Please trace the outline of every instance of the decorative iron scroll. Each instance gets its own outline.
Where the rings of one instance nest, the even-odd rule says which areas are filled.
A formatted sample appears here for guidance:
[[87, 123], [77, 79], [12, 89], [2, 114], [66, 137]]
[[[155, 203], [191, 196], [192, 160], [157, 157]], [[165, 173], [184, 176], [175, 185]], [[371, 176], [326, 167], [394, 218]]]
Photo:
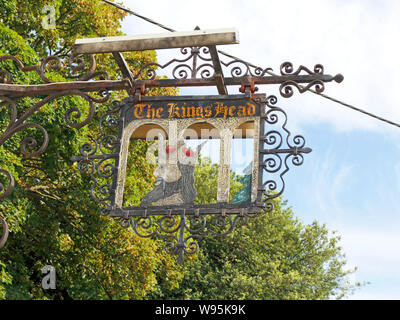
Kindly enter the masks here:
[[267, 211], [274, 209], [271, 200], [282, 195], [285, 188], [284, 176], [289, 170], [289, 161], [296, 166], [302, 165], [304, 161], [303, 153], [309, 153], [313, 150], [304, 146], [306, 142], [304, 137], [300, 135], [296, 135], [291, 140], [291, 132], [286, 128], [287, 120], [287, 113], [282, 109], [275, 106], [277, 99], [275, 96], [269, 96], [266, 100], [267, 109], [264, 117], [266, 126], [271, 129], [263, 136], [264, 148], [259, 151], [264, 155], [263, 168], [267, 174], [267, 180], [263, 183], [263, 187]]
[[214, 77], [214, 69], [211, 58], [209, 55], [209, 49], [206, 47], [194, 47], [192, 48], [181, 48], [180, 53], [184, 56], [180, 59], [173, 59], [164, 64], [154, 63], [147, 63], [135, 74], [134, 79], [148, 80], [152, 80], [156, 78], [156, 69], [164, 69], [168, 67], [173, 67], [172, 72], [172, 79], [186, 79], [190, 78], [194, 79], [199, 77], [203, 79]]
[[[300, 93], [303, 93], [310, 89], [310, 88], [315, 87], [315, 91], [318, 93], [322, 93], [324, 90], [324, 83], [320, 80], [316, 80], [312, 81], [304, 87], [299, 86], [295, 81], [290, 80], [282, 83], [279, 89], [280, 93], [283, 97], [288, 98], [293, 95], [293, 91], [292, 87], [296, 87]], [[323, 75], [324, 69], [322, 65], [318, 64], [314, 66], [314, 72], [303, 66], [301, 66], [295, 71], [293, 71], [293, 66], [291, 62], [286, 62], [281, 65], [280, 69], [281, 75], [285, 76], [292, 75], [297, 76], [303, 71], [310, 75]]]
[[[191, 48], [183, 48], [179, 50], [183, 56], [182, 59], [175, 58], [163, 64], [155, 63], [146, 63], [136, 74], [131, 70], [134, 75], [133, 80], [155, 80], [157, 75], [156, 70], [159, 69], [163, 70], [169, 67], [172, 68], [171, 74], [168, 78], [180, 80], [192, 79], [215, 79], [217, 71], [211, 57], [209, 48], [205, 47], [193, 47]], [[295, 72], [292, 63], [288, 62], [284, 62], [280, 67], [280, 72], [282, 79], [292, 77], [286, 81], [282, 81], [279, 89], [281, 96], [287, 98], [293, 96], [293, 87], [297, 88], [301, 94], [314, 87], [317, 93], [321, 93], [325, 90], [324, 82], [333, 80], [340, 83], [343, 79], [343, 76], [339, 74], [334, 77], [325, 75], [323, 66], [320, 64], [314, 65], [314, 72], [301, 64]], [[229, 75], [234, 79], [246, 78], [250, 76], [262, 78], [268, 75], [274, 75], [271, 68], [260, 68], [239, 59], [233, 59], [229, 62], [220, 61], [224, 74]], [[302, 87], [298, 83], [301, 78], [302, 74], [314, 77], [308, 81], [306, 86]]]
[[[163, 64], [155, 63], [147, 63], [135, 75], [134, 79], [149, 80], [155, 79], [156, 75], [156, 69], [165, 69], [168, 67], [173, 67], [171, 74], [173, 79], [194, 79], [198, 78], [203, 79], [210, 79], [215, 77], [215, 68], [212, 62], [209, 48], [205, 47], [192, 47], [190, 48], [181, 48], [180, 51], [183, 56], [181, 60], [175, 58]], [[232, 77], [237, 78], [250, 75], [253, 76], [264, 76], [269, 71], [273, 70], [270, 68], [263, 69], [258, 67], [254, 67], [245, 61], [235, 59], [228, 62], [220, 62], [226, 69], [226, 74], [230, 74]]]
[[199, 246], [195, 240], [203, 238], [208, 235], [225, 236], [234, 230], [235, 226], [247, 224], [250, 215], [246, 213], [235, 215], [232, 219], [232, 215], [226, 214], [207, 216], [198, 212], [190, 214], [184, 210], [179, 213], [172, 214], [172, 209], [171, 212], [160, 217], [150, 216], [131, 216], [128, 218], [120, 218], [121, 225], [125, 228], [131, 227], [136, 234], [141, 237], [157, 237], [166, 241], [164, 248], [167, 253], [178, 255], [177, 262], [182, 263], [184, 259], [184, 254], [192, 255], [198, 252]]
[[[261, 68], [239, 59], [233, 58], [229, 61], [221, 61], [211, 54], [210, 48], [205, 47], [180, 48], [181, 58], [175, 58], [163, 64], [157, 63], [147, 63], [138, 71], [129, 70], [122, 55], [119, 56], [126, 69], [122, 71], [122, 80], [112, 80], [106, 71], [96, 71], [96, 63], [94, 55], [79, 55], [75, 54], [63, 59], [57, 56], [50, 56], [46, 58], [37, 66], [26, 66], [17, 58], [11, 55], [1, 56], [0, 61], [13, 61], [22, 72], [36, 72], [44, 84], [58, 85], [49, 88], [50, 92], [76, 89], [86, 91], [98, 91], [101, 96], [107, 93], [108, 88], [112, 90], [131, 90], [138, 87], [172, 87], [214, 85], [224, 79], [224, 85], [248, 85], [250, 81], [259, 84], [280, 84], [280, 94], [286, 98], [293, 95], [293, 87], [297, 88], [301, 94], [314, 87], [317, 93], [324, 92], [324, 83], [334, 81], [339, 83], [344, 79], [340, 73], [335, 76], [324, 74], [324, 69], [322, 65], [316, 64], [313, 71], [301, 65], [295, 72], [293, 66], [290, 62], [284, 62], [280, 68], [280, 75], [274, 75], [272, 68]], [[0, 95], [7, 95], [10, 97], [39, 95], [37, 89], [46, 90], [37, 85], [32, 89], [12, 84], [14, 79], [9, 71], [0, 69], [0, 84], [6, 84], [11, 86], [0, 88]], [[64, 83], [55, 82], [46, 74], [50, 71], [53, 72], [60, 71], [69, 81]], [[158, 77], [156, 71], [160, 70], [165, 73], [171, 67], [170, 75]], [[299, 83], [306, 83], [305, 87], [300, 86]], [[86, 86], [81, 82], [88, 82]]]
[[91, 189], [91, 195], [94, 200], [102, 205], [101, 210], [102, 214], [109, 214], [106, 210], [112, 208], [112, 196], [115, 188], [111, 185], [115, 176], [117, 168], [116, 163], [118, 159], [119, 145], [118, 137], [114, 134], [113, 129], [118, 128], [118, 119], [121, 106], [121, 102], [117, 101], [112, 101], [108, 111], [98, 120], [100, 135], [95, 139], [91, 138], [91, 143], [86, 143], [81, 146], [80, 151], [80, 156], [72, 157], [72, 160], [78, 162], [78, 168], [80, 172], [89, 174], [93, 182]]
[[[1, 101], [0, 106], [8, 107], [10, 111], [10, 121], [6, 129], [0, 136], [0, 146], [2, 144], [15, 134], [28, 128], [33, 128], [37, 129], [42, 133], [43, 139], [42, 143], [38, 147], [38, 143], [36, 139], [30, 136], [23, 139], [20, 144], [20, 149], [22, 154], [27, 157], [36, 157], [42, 154], [46, 149], [48, 145], [49, 137], [47, 132], [41, 124], [25, 121], [30, 117], [44, 105], [62, 96], [77, 95], [85, 99], [89, 105], [89, 110], [88, 114], [84, 120], [80, 122], [74, 122], [70, 119], [79, 119], [82, 114], [78, 108], [73, 107], [66, 111], [65, 117], [66, 123], [73, 128], [78, 129], [86, 125], [92, 120], [94, 113], [94, 106], [93, 102], [106, 102], [109, 96], [99, 99], [94, 98], [86, 93], [75, 90], [73, 91], [67, 91], [56, 94], [52, 94], [41, 100], [19, 117], [17, 113], [16, 102], [13, 100], [6, 97], [0, 97]], [[8, 186], [5, 188], [3, 184], [0, 184], [0, 201], [10, 195], [14, 187], [14, 178], [9, 172], [4, 169], [0, 169], [0, 173], [7, 176], [9, 180]], [[38, 150], [31, 151], [34, 147]]]
[[[73, 95], [80, 96], [88, 102], [89, 106], [88, 114], [84, 120], [80, 122], [75, 122], [71, 119], [80, 119], [82, 112], [78, 108], [74, 107], [67, 110], [65, 117], [66, 122], [70, 127], [78, 129], [86, 125], [92, 120], [94, 112], [94, 103], [105, 103], [110, 97], [110, 93], [102, 89], [97, 90], [100, 97], [94, 97], [85, 92], [76, 89], [74, 90], [65, 90], [50, 94], [34, 105], [22, 114], [18, 114], [16, 104], [18, 99], [23, 97], [12, 98], [5, 96], [0, 96], [0, 106], [9, 110], [9, 123], [6, 129], [0, 136], [0, 146], [14, 134], [28, 128], [35, 128], [42, 132], [43, 138], [43, 142], [36, 151], [27, 151], [32, 148], [37, 147], [37, 142], [34, 138], [30, 137], [25, 138], [21, 143], [20, 149], [23, 154], [28, 157], [34, 157], [43, 153], [47, 147], [49, 137], [45, 129], [40, 125], [35, 123], [27, 122], [28, 119], [44, 105], [60, 97]], [[20, 60], [15, 57], [7, 55], [0, 57], [0, 62], [9, 60], [14, 61], [23, 72], [35, 71], [45, 83], [54, 83], [46, 75], [46, 69], [48, 66], [53, 70], [60, 70], [62, 65], [62, 59], [56, 56], [50, 56], [43, 61], [40, 66], [32, 66], [26, 67]], [[108, 78], [107, 73], [102, 71], [95, 71], [96, 63], [93, 55], [88, 57], [90, 63], [89, 70], [85, 73], [74, 79], [77, 81], [87, 81], [95, 77]], [[68, 60], [68, 65], [71, 71], [79, 72], [85, 69], [85, 63], [83, 59], [73, 55]], [[6, 70], [0, 70], [0, 83], [11, 84], [13, 80], [11, 73]]]
[[0, 248], [2, 248], [5, 244], [7, 240], [8, 236], [8, 226], [6, 220], [2, 217], [0, 215], [0, 221], [2, 229], [2, 233], [0, 237]]
[[[38, 111], [46, 104], [60, 97], [73, 95], [81, 97], [88, 102], [89, 109], [86, 117], [80, 121], [73, 120], [81, 118], [82, 112], [76, 107], [72, 107], [66, 111], [65, 118], [67, 125], [73, 128], [78, 129], [86, 125], [92, 120], [95, 110], [94, 103], [105, 103], [110, 97], [110, 93], [106, 90], [101, 89], [97, 90], [99, 96], [95, 97], [83, 91], [76, 89], [71, 90], [65, 90], [49, 94], [44, 98], [36, 103], [22, 114], [18, 114], [17, 107], [17, 101], [24, 95], [14, 98], [0, 95], [0, 106], [9, 112], [9, 122], [7, 127], [0, 135], [0, 146], [15, 134], [29, 128], [33, 128], [39, 130], [43, 136], [41, 144], [34, 138], [30, 136], [23, 139], [20, 144], [20, 151], [24, 156], [29, 158], [39, 156], [46, 150], [49, 140], [49, 136], [44, 127], [39, 124], [27, 121], [28, 119]], [[69, 78], [75, 81], [88, 81], [95, 78], [105, 79], [109, 78], [107, 73], [102, 71], [96, 71], [96, 62], [93, 55], [83, 57], [79, 57], [73, 54], [66, 60], [70, 73]], [[13, 61], [22, 72], [36, 72], [42, 81], [47, 84], [54, 83], [46, 74], [46, 70], [49, 69], [53, 72], [62, 69], [63, 61], [60, 57], [54, 56], [50, 56], [43, 60], [39, 66], [26, 66], [17, 58], [13, 56], [7, 55], [0, 57], [0, 62], [5, 61]], [[15, 180], [11, 173], [4, 169], [0, 169], [0, 174], [7, 177], [8, 182], [5, 186], [0, 183], [0, 201], [11, 195], [15, 185]], [[0, 70], [0, 84], [12, 84], [14, 79], [9, 71], [5, 70]], [[8, 228], [4, 219], [2, 218], [3, 223], [4, 235], [1, 241], [5, 243], [8, 233]], [[88, 66], [84, 59], [84, 58], [88, 59]], [[79, 75], [72, 75], [77, 72]]]
[[[86, 55], [79, 57], [79, 55], [73, 54], [67, 58], [66, 61], [59, 57], [54, 55], [49, 56], [43, 60], [39, 66], [25, 66], [21, 60], [11, 55], [0, 56], [0, 62], [9, 60], [14, 61], [19, 69], [24, 72], [36, 72], [40, 78], [45, 83], [56, 83], [46, 76], [46, 69], [49, 69], [53, 72], [62, 70], [62, 67], [65, 61], [70, 72], [69, 76], [67, 77], [75, 81], [87, 81], [98, 77], [100, 79], [109, 79], [108, 73], [104, 71], [96, 71], [96, 61], [94, 55]], [[0, 70], [0, 83], [11, 84], [13, 83], [13, 78], [10, 72], [6, 70]], [[85, 61], [85, 58], [90, 61]]]

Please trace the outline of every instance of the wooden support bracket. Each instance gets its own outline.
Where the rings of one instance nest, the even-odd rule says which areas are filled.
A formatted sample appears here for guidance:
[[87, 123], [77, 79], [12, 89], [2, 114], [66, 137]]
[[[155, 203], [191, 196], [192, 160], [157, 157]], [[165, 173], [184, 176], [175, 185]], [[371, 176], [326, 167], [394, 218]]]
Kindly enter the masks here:
[[133, 84], [134, 80], [134, 78], [132, 73], [130, 70], [128, 65], [123, 56], [120, 52], [113, 52], [113, 56], [117, 63], [121, 71], [124, 78], [130, 80], [131, 84]]
[[208, 46], [209, 49], [213, 64], [215, 72], [214, 76], [215, 78], [218, 91], [218, 93], [222, 95], [226, 95], [228, 94], [227, 89], [225, 85], [223, 73], [216, 46]]

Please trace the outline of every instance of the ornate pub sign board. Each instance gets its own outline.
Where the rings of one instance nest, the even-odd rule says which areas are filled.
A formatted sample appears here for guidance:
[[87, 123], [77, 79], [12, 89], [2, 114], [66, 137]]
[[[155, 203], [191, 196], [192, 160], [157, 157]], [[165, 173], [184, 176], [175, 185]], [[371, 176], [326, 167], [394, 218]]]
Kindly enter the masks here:
[[[146, 237], [158, 236], [167, 240], [165, 249], [170, 253], [177, 253], [179, 262], [183, 260], [184, 253], [193, 254], [198, 250], [198, 244], [194, 240], [209, 235], [225, 235], [232, 231], [236, 225], [246, 224], [249, 218], [271, 208], [271, 199], [280, 195], [284, 189], [283, 176], [288, 169], [287, 161], [290, 156], [294, 165], [300, 165], [303, 161], [303, 154], [312, 150], [304, 147], [305, 141], [301, 136], [296, 136], [291, 144], [289, 139], [290, 135], [284, 126], [286, 119], [278, 122], [278, 115], [287, 117], [283, 110], [273, 106], [277, 99], [273, 96], [267, 97], [263, 94], [251, 95], [232, 95], [177, 97], [142, 97], [140, 102], [131, 97], [120, 102], [115, 100], [111, 113], [106, 114], [107, 123], [119, 133], [115, 136], [105, 134], [101, 128], [102, 135], [97, 139], [96, 146], [85, 144], [81, 149], [81, 155], [73, 158], [79, 165], [82, 171], [90, 172], [95, 182], [92, 189], [92, 194], [100, 203], [104, 204], [103, 214], [121, 219], [121, 224], [125, 227], [131, 227], [139, 236]], [[136, 139], [142, 139], [152, 143], [148, 145], [146, 156], [147, 160], [154, 165], [154, 183], [150, 189], [136, 205], [124, 205], [124, 191], [130, 142]], [[217, 153], [219, 153], [217, 191], [215, 203], [204, 203], [198, 200], [194, 174], [201, 150], [214, 140], [219, 140]], [[243, 139], [250, 140], [252, 152], [245, 154], [247, 161], [243, 176], [241, 179], [242, 187], [230, 198], [230, 185], [232, 157], [232, 146], [234, 139]], [[283, 135], [277, 130], [278, 123], [287, 133], [286, 142], [288, 149], [281, 148], [284, 142]], [[268, 181], [263, 180], [264, 172], [271, 173]], [[109, 178], [109, 183], [99, 183], [99, 178]], [[278, 178], [274, 180], [271, 174], [279, 172]], [[102, 195], [96, 196], [96, 189], [102, 190]], [[190, 147], [189, 142], [197, 141], [197, 145]], [[269, 131], [265, 131], [265, 124], [269, 125]], [[280, 154], [285, 154], [286, 158], [282, 160]], [[271, 148], [265, 149], [265, 144]], [[112, 158], [112, 163], [107, 163]]]
[[[138, 209], [154, 206], [161, 207], [161, 210], [191, 209], [191, 211], [221, 213], [221, 210], [240, 207], [245, 211], [252, 211], [256, 209], [255, 203], [261, 201], [261, 194], [257, 191], [260, 177], [259, 158], [260, 122], [262, 104], [252, 99], [230, 96], [209, 96], [200, 98], [194, 97], [170, 97], [143, 101], [139, 103], [126, 101], [121, 110], [121, 121], [122, 131], [119, 159], [115, 205], [122, 207], [123, 182], [125, 175], [129, 141], [131, 137], [142, 138], [146, 135], [146, 139], [151, 140], [159, 138], [157, 152], [157, 167], [154, 173], [158, 183], [142, 200]], [[211, 204], [205, 207], [204, 203], [194, 204], [197, 192], [194, 185], [194, 171], [201, 149], [207, 144], [207, 139], [220, 139], [217, 204]], [[229, 193], [231, 150], [232, 140], [234, 136], [254, 138], [254, 153], [246, 155], [251, 161], [252, 165], [249, 173], [251, 177], [248, 186], [249, 195], [234, 204], [229, 204]], [[203, 141], [194, 150], [185, 144], [185, 138]], [[138, 211], [133, 207], [130, 211]]]

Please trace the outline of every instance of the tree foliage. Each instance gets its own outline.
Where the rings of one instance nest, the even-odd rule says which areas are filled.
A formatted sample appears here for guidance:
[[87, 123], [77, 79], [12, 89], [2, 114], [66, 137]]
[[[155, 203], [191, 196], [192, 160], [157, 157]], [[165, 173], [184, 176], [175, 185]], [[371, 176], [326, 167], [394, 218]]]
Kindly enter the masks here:
[[[163, 252], [163, 243], [155, 240], [138, 238], [131, 230], [124, 230], [117, 221], [100, 217], [97, 205], [90, 196], [91, 181], [87, 175], [80, 175], [75, 165], [70, 160], [71, 156], [79, 154], [79, 147], [91, 136], [95, 137], [99, 134], [96, 121], [78, 131], [66, 126], [64, 117], [68, 109], [76, 107], [84, 113], [87, 108], [85, 100], [75, 96], [68, 96], [56, 100], [42, 107], [38, 113], [31, 117], [30, 121], [42, 125], [49, 134], [50, 140], [46, 152], [39, 157], [28, 159], [22, 156], [19, 146], [25, 136], [32, 136], [41, 144], [43, 137], [39, 130], [27, 130], [15, 135], [0, 147], [0, 167], [10, 171], [16, 179], [16, 186], [11, 197], [0, 203], [1, 214], [6, 218], [10, 226], [10, 236], [5, 248], [0, 251], [0, 299], [140, 299], [157, 284], [157, 278], [160, 273], [168, 279], [162, 285], [176, 286], [181, 276], [180, 269], [173, 258]], [[71, 52], [75, 38], [85, 36], [120, 35], [121, 12], [98, 1], [27, 1], [18, 0], [2, 2], [0, 17], [0, 55], [15, 54], [26, 66], [37, 65], [47, 54], [57, 52], [61, 55]], [[22, 73], [13, 62], [8, 61], [1, 64], [11, 72], [16, 83], [30, 84], [41, 83], [39, 77], [34, 72]], [[48, 3], [57, 6], [57, 29], [45, 31], [41, 26], [41, 8]], [[41, 268], [46, 265], [53, 265], [57, 272], [57, 290], [44, 291], [41, 287]], [[155, 60], [155, 51], [127, 53], [126, 58], [135, 61], [134, 68], [138, 68], [144, 63]], [[97, 58], [98, 69], [107, 71], [111, 75], [118, 76], [115, 63], [108, 54]], [[22, 114], [36, 102], [39, 98], [26, 98], [17, 102], [18, 113]], [[2, 133], [9, 123], [9, 109], [2, 107], [0, 115], [0, 128]], [[68, 70], [63, 69], [58, 74], [48, 69], [46, 75], [57, 81], [64, 81]], [[107, 106], [97, 105], [95, 119], [103, 114]], [[158, 90], [157, 94], [175, 94], [175, 90]], [[116, 93], [112, 98], [119, 99], [124, 98], [124, 93]], [[131, 154], [141, 154], [133, 148]]]
[[[195, 199], [195, 203], [199, 204], [216, 203], [217, 199], [218, 177], [219, 165], [215, 163], [212, 163], [210, 158], [206, 157], [199, 157], [199, 162], [195, 169], [195, 187], [197, 191], [197, 195]], [[232, 170], [230, 174], [230, 180], [229, 199], [231, 202], [237, 193], [243, 186], [239, 181], [239, 177]]]
[[[229, 235], [223, 238], [217, 237], [208, 237], [199, 241], [200, 248], [198, 258], [185, 266], [184, 277], [179, 287], [172, 290], [153, 292], [153, 298], [174, 299], [259, 299], [267, 300], [284, 299], [318, 299], [341, 298], [351, 293], [358, 286], [351, 283], [348, 277], [354, 270], [346, 270], [345, 266], [346, 262], [342, 249], [338, 244], [340, 238], [334, 233], [330, 233], [325, 225], [319, 225], [316, 221], [307, 226], [294, 217], [293, 213], [290, 208], [285, 208], [286, 204], [277, 199], [274, 202], [274, 210], [251, 219], [246, 226], [238, 227]], [[209, 160], [203, 159], [195, 173], [198, 178], [203, 176], [204, 171], [211, 175], [208, 179], [202, 180], [203, 187], [211, 191], [215, 189], [216, 170]]]
[[[50, 1], [42, 0], [35, 1], [27, 0], [0, 0], [0, 19], [5, 25], [9, 26], [26, 40], [29, 45], [42, 57], [52, 54], [63, 55], [70, 53], [75, 39], [83, 37], [95, 37], [115, 35], [122, 35], [120, 28], [121, 20], [125, 17], [127, 13], [116, 8], [105, 4], [97, 0], [54, 0]], [[48, 13], [45, 6], [51, 6], [54, 10], [56, 17], [55, 22], [56, 28], [52, 29], [44, 29], [42, 23]]]

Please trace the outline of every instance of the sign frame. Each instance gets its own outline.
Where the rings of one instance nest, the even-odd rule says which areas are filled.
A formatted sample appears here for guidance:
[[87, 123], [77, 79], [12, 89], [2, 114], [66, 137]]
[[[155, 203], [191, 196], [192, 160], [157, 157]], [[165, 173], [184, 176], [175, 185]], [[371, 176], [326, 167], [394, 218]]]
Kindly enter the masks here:
[[[263, 196], [264, 189], [260, 188], [262, 186], [263, 170], [263, 154], [259, 152], [259, 147], [264, 135], [264, 121], [261, 121], [265, 114], [265, 94], [258, 94], [251, 97], [242, 94], [238, 95], [185, 96], [143, 97], [139, 103], [133, 97], [124, 99], [121, 105], [119, 120], [119, 129], [117, 151], [118, 156], [115, 163], [116, 171], [114, 175], [112, 190], [111, 207], [107, 210], [110, 217], [122, 217], [156, 215], [179, 215], [184, 211], [186, 215], [211, 214], [259, 214], [264, 207]], [[223, 201], [212, 204], [174, 204], [159, 206], [130, 206], [126, 207], [122, 206], [123, 200], [124, 186], [126, 174], [126, 165], [130, 138], [133, 132], [132, 125], [138, 123], [139, 126], [147, 122], [141, 118], [136, 118], [132, 115], [136, 106], [150, 105], [155, 104], [160, 107], [160, 103], [166, 105], [181, 102], [181, 104], [187, 104], [189, 109], [191, 103], [200, 107], [204, 104], [215, 103], [211, 110], [213, 115], [218, 108], [217, 103], [225, 104], [228, 108], [233, 106], [231, 103], [236, 101], [240, 105], [247, 103], [256, 108], [255, 112], [251, 110], [251, 118], [258, 121], [258, 128], [254, 128], [255, 133], [254, 142], [255, 147], [252, 159], [255, 164], [251, 173], [256, 173], [257, 177], [253, 179], [252, 192], [252, 201], [243, 203], [231, 203]], [[221, 119], [224, 123], [229, 117], [229, 109], [226, 118], [224, 113]], [[150, 117], [149, 122], [154, 123], [153, 112], [149, 112]], [[207, 119], [192, 117], [187, 118], [188, 119], [203, 121]], [[243, 121], [251, 121], [249, 117], [242, 116]], [[163, 121], [172, 121], [177, 118], [169, 117]], [[208, 120], [218, 118], [218, 114], [214, 117], [210, 117]], [[229, 118], [241, 118], [233, 116]]]

